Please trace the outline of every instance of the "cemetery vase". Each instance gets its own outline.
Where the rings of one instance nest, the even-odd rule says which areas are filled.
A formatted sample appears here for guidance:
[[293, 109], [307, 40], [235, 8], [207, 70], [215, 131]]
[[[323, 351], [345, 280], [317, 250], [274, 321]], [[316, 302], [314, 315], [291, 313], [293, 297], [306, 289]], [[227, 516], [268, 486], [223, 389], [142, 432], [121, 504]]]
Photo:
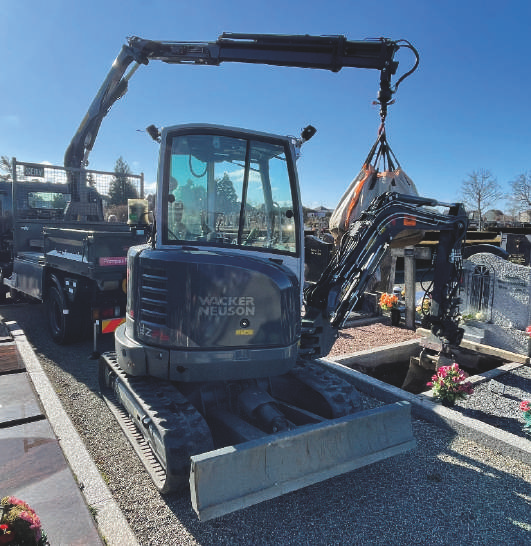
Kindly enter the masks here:
[[399, 309], [392, 308], [390, 312], [391, 314], [391, 322], [392, 326], [398, 326], [400, 323], [401, 314]]

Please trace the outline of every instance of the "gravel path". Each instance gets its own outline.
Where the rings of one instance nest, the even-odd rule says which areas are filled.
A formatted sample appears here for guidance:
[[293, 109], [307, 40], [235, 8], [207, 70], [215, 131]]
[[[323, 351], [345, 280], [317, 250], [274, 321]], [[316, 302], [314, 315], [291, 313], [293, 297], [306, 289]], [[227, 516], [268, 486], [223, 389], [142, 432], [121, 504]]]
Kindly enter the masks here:
[[524, 422], [520, 408], [520, 403], [524, 400], [531, 400], [531, 368], [527, 365], [474, 386], [474, 395], [468, 397], [464, 400], [457, 401], [454, 409], [469, 417], [473, 418], [516, 435], [529, 438], [531, 442], [531, 436], [527, 436], [522, 429]]
[[[96, 369], [97, 361], [87, 359], [93, 349], [90, 342], [70, 347], [58, 347], [49, 340], [43, 308], [38, 305], [22, 304], [0, 307], [0, 314], [5, 321], [15, 320], [25, 332], [68, 413], [141, 544], [146, 545], [319, 545], [403, 545], [415, 544], [440, 545], [531, 544], [531, 467], [422, 421], [414, 421], [414, 431], [418, 446], [413, 451], [366, 467], [210, 522], [199, 523], [186, 496], [159, 495], [98, 394]], [[377, 324], [344, 331], [334, 349], [349, 352], [409, 339], [414, 333]], [[112, 341], [107, 339], [100, 349], [109, 349]]]
[[410, 340], [421, 337], [414, 331], [403, 328], [391, 326], [391, 321], [389, 317], [382, 317], [381, 322], [377, 322], [343, 330], [340, 333], [331, 351], [328, 356], [331, 357], [343, 355]]

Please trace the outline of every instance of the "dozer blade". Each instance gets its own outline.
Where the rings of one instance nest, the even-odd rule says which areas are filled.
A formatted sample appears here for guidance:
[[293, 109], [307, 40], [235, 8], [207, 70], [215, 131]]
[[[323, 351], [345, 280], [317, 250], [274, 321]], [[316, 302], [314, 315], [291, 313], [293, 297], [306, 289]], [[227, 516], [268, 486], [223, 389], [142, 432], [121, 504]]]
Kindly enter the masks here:
[[410, 403], [398, 402], [393, 404], [328, 421], [324, 423], [301, 427], [296, 430], [212, 451], [191, 457], [190, 489], [193, 507], [201, 520], [205, 521], [287, 493], [412, 449], [416, 444], [412, 431]]

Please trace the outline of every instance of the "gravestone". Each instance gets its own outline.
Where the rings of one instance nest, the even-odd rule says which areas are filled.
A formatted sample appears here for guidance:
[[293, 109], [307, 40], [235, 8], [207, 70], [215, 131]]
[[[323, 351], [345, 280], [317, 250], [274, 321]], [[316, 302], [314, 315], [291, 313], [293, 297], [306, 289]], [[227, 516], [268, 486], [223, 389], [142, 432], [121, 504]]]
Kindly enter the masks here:
[[530, 336], [524, 331], [531, 323], [531, 267], [516, 264], [489, 253], [480, 253], [470, 256], [464, 263], [464, 288], [461, 296], [463, 300], [460, 313], [467, 319], [464, 325], [465, 339], [528, 356], [530, 355]]
[[531, 235], [511, 233], [503, 233], [501, 239], [500, 246], [508, 252], [510, 261], [516, 264], [528, 266], [531, 264]]

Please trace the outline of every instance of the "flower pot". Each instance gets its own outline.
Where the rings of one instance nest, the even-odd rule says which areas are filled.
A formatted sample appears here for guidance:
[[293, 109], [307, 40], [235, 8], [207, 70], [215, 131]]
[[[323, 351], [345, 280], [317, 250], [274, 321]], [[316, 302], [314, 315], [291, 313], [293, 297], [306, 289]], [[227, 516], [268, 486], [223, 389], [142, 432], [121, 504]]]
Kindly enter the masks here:
[[393, 308], [392, 308], [390, 312], [391, 314], [391, 322], [392, 326], [397, 326], [400, 324], [401, 314], [399, 309]]
[[455, 405], [455, 401], [450, 400], [445, 398], [444, 397], [441, 401], [442, 405], [446, 407], [452, 407]]

